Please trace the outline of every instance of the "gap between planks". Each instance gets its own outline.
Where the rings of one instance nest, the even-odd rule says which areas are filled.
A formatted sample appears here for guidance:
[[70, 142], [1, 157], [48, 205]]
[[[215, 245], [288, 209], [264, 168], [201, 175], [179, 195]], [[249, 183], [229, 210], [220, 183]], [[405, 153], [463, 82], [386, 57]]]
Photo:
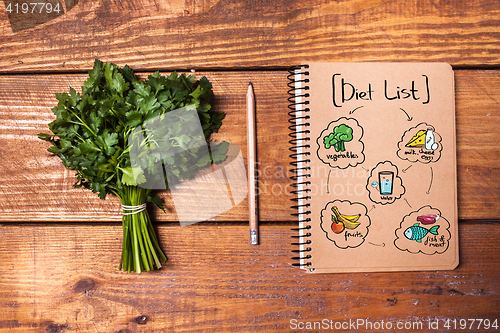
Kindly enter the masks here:
[[[180, 68], [154, 68], [148, 69], [142, 68], [138, 70], [131, 69], [137, 74], [151, 74], [157, 71], [162, 72], [172, 72], [176, 71], [180, 73], [187, 72], [211, 72], [218, 72], [222, 73], [227, 72], [267, 72], [280, 71], [287, 72], [288, 70], [294, 64], [290, 64], [290, 66], [282, 66], [242, 67], [202, 67]], [[14, 71], [4, 72], [0, 71], [0, 76], [17, 75], [31, 76], [46, 75], [75, 75], [86, 74], [93, 68], [86, 68], [88, 69], [64, 71], [52, 70], [46, 71], [42, 70], [34, 72], [35, 71]], [[453, 70], [458, 71], [470, 71], [493, 70], [500, 70], [500, 64], [480, 64], [476, 65], [470, 64], [472, 65], [452, 65]], [[409, 61], [412, 62], [422, 62], [420, 61]], [[386, 63], [390, 61], [382, 61]], [[405, 61], [397, 61], [401, 63]]]
[[[72, 221], [39, 222], [20, 222], [4, 222], [0, 223], [0, 227], [18, 226], [27, 227], [34, 226], [32, 227], [46, 226], [50, 227], [54, 226], [59, 227], [82, 226], [121, 226], [123, 222], [112, 222], [114, 221], [106, 222]], [[212, 222], [206, 221], [202, 221], [192, 225], [219, 227], [222, 226], [247, 226], [249, 222], [247, 221], [216, 221]], [[468, 225], [491, 224], [495, 225], [500, 224], [500, 219], [469, 219], [461, 219], [457, 222], [461, 225]], [[289, 221], [259, 221], [259, 227], [296, 227], [299, 222]], [[153, 221], [152, 222], [155, 227], [183, 227], [176, 221], [169, 222], [163, 221], [157, 222]]]

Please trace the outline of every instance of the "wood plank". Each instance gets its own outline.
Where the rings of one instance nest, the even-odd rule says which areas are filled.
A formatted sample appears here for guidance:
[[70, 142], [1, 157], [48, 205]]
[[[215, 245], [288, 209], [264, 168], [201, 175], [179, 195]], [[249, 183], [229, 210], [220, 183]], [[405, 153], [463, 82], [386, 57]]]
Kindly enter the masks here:
[[[498, 218], [500, 214], [500, 184], [496, 178], [495, 174], [500, 174], [500, 146], [491, 140], [497, 136], [500, 125], [500, 114], [498, 106], [500, 99], [500, 92], [495, 92], [494, 87], [500, 86], [500, 81], [496, 71], [467, 71], [463, 79], [456, 78], [456, 109], [457, 115], [456, 120], [457, 142], [458, 186], [459, 218], [464, 219], [479, 219]], [[486, 187], [476, 186], [480, 183], [490, 184]], [[457, 72], [459, 78], [463, 73]]]
[[258, 1], [226, 0], [176, 2], [161, 2], [150, 0], [106, 0], [102, 1], [69, 1], [77, 4], [67, 8], [64, 15], [40, 18], [25, 14], [7, 15], [4, 4], [0, 4], [0, 41], [2, 48], [0, 55], [0, 72], [22, 71], [27, 72], [82, 70], [91, 68], [94, 57], [147, 70], [160, 68], [166, 70], [200, 68], [242, 68], [250, 66], [288, 66], [305, 61], [364, 61], [369, 60], [386, 61], [421, 60], [444, 61], [456, 65], [498, 65], [500, 61], [498, 50], [500, 45], [500, 3], [496, 0], [418, 1], [348, 0], [339, 2], [317, 0], [305, 2], [289, 0], [279, 2], [268, 0]]
[[290, 265], [290, 237], [293, 233], [289, 226], [267, 225], [261, 228], [261, 243], [258, 247], [248, 244], [248, 226], [214, 225], [193, 225], [188, 227], [158, 226], [158, 235], [170, 261], [159, 271], [140, 274], [127, 274], [117, 270], [120, 255], [121, 225], [100, 226], [4, 225], [0, 227], [0, 331], [17, 332], [63, 331], [92, 332], [136, 332], [140, 331], [179, 332], [275, 331], [291, 332], [291, 320], [296, 319], [303, 322], [328, 320], [339, 322], [361, 319], [373, 322], [422, 322], [427, 326], [429, 321], [440, 321], [438, 332], [450, 332], [443, 327], [445, 320], [479, 318], [494, 320], [500, 318], [500, 281], [498, 277], [500, 270], [500, 226], [495, 224], [462, 223], [460, 227], [460, 265], [456, 270], [424, 272], [310, 275]]
[[[0, 156], [5, 162], [0, 165], [0, 221], [120, 221], [119, 200], [112, 198], [102, 201], [89, 191], [71, 188], [74, 181], [73, 172], [64, 169], [58, 159], [50, 156], [46, 151], [47, 145], [36, 138], [37, 133], [47, 131], [47, 123], [54, 118], [50, 109], [55, 103], [54, 92], [68, 91], [68, 86], [79, 87], [85, 79], [85, 75], [46, 75], [34, 76], [8, 75], [0, 77]], [[246, 157], [245, 118], [245, 89], [249, 80], [254, 83], [257, 107], [257, 131], [259, 168], [260, 178], [259, 217], [261, 221], [287, 221], [291, 219], [289, 187], [289, 158], [286, 72], [260, 72], [211, 72], [198, 74], [208, 76], [213, 83], [216, 96], [214, 110], [226, 112], [227, 116], [219, 133], [215, 136], [215, 140], [224, 140], [238, 145]], [[459, 217], [463, 219], [500, 219], [500, 172], [498, 164], [500, 157], [500, 148], [497, 143], [497, 132], [500, 125], [500, 114], [497, 106], [500, 99], [500, 92], [496, 89], [500, 84], [500, 71], [458, 70], [456, 74], [456, 86]], [[247, 221], [247, 204], [245, 199], [241, 204], [215, 218], [216, 221]], [[174, 210], [166, 214], [156, 209], [151, 209], [152, 217], [158, 221], [178, 221]], [[174, 207], [171, 196], [165, 193], [159, 193], [169, 206]]]

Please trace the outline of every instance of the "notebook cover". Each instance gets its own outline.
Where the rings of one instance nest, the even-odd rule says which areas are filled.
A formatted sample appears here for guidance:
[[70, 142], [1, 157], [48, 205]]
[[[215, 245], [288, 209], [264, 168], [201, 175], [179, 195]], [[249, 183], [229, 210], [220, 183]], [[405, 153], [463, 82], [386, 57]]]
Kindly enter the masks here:
[[451, 66], [443, 63], [309, 63], [307, 69], [309, 82], [301, 84], [309, 86], [307, 99], [310, 146], [309, 195], [311, 226], [310, 265], [305, 267], [310, 273], [392, 271], [447, 270], [458, 266], [458, 244], [454, 76]]

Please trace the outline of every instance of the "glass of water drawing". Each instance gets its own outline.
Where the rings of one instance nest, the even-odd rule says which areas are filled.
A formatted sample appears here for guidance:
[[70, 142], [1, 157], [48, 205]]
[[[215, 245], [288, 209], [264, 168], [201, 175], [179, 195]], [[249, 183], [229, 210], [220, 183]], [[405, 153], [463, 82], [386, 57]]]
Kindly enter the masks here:
[[382, 171], [378, 173], [380, 194], [383, 195], [391, 195], [393, 191], [393, 184], [394, 172], [390, 171]]

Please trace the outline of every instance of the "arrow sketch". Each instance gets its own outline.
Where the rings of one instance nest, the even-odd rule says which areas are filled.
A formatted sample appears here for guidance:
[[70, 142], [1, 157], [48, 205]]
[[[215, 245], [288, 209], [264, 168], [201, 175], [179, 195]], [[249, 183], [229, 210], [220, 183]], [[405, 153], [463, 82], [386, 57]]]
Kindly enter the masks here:
[[409, 116], [409, 115], [404, 109], [400, 108], [400, 110], [401, 110], [405, 113], [408, 118], [407, 120], [410, 121], [414, 118]]
[[412, 207], [409, 203], [405, 197], [404, 199], [410, 208], [412, 208]]
[[431, 193], [430, 192], [433, 180], [433, 171], [432, 167], [430, 167], [431, 173], [431, 178], [429, 188], [427, 192], [425, 193], [427, 194]]
[[376, 246], [380, 246], [385, 247], [385, 243], [380, 244], [376, 244], [369, 242], [369, 244]]
[[376, 208], [375, 205], [372, 205], [372, 208], [368, 211], [370, 211]]
[[327, 193], [330, 194], [329, 187], [329, 182], [331, 170], [329, 170], [327, 181]]
[[352, 114], [357, 110], [365, 106], [360, 106], [356, 108], [349, 112], [349, 114]]
[[411, 165], [405, 169], [402, 170], [403, 173], [405, 173], [408, 169], [412, 167], [412, 165]]

